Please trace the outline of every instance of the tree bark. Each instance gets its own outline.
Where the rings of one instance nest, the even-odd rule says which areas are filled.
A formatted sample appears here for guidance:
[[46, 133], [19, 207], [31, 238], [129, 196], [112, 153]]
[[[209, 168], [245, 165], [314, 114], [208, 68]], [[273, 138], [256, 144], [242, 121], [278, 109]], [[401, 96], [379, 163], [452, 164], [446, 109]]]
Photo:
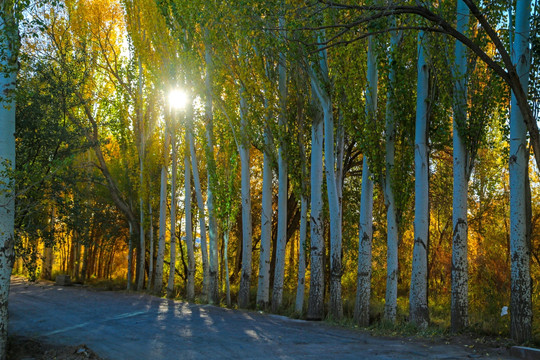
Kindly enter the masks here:
[[311, 241], [310, 254], [311, 259], [310, 270], [311, 273], [308, 306], [307, 318], [313, 320], [321, 320], [324, 316], [324, 265], [323, 261], [324, 255], [324, 228], [322, 215], [323, 209], [322, 191], [323, 173], [323, 162], [322, 158], [323, 150], [323, 128], [322, 113], [319, 105], [313, 96], [312, 104], [316, 109], [312, 125], [311, 158], [311, 204], [310, 237]]
[[[147, 289], [152, 289], [154, 282], [154, 242], [153, 215], [152, 202], [149, 194], [148, 204], [149, 210], [149, 239], [149, 271]], [[150, 186], [147, 187], [150, 189]]]
[[51, 213], [51, 217], [49, 221], [48, 227], [48, 231], [51, 237], [48, 241], [45, 242], [44, 247], [43, 264], [43, 268], [41, 276], [42, 279], [52, 280], [52, 270], [54, 261], [53, 242], [54, 237], [56, 212], [56, 207], [52, 205]]
[[251, 207], [250, 180], [250, 156], [247, 123], [247, 103], [244, 95], [245, 91], [242, 85], [240, 92], [240, 112], [242, 132], [240, 142], [238, 145], [241, 161], [241, 186], [242, 208], [242, 267], [239, 292], [238, 295], [238, 304], [239, 308], [245, 308], [249, 307], [250, 297], [251, 271], [252, 255], [252, 230]]
[[[385, 134], [386, 137], [385, 154], [386, 165], [384, 182], [384, 195], [387, 214], [387, 270], [384, 319], [391, 322], [396, 322], [397, 306], [398, 264], [398, 239], [399, 233], [394, 192], [393, 172], [395, 161], [395, 120], [394, 111], [396, 104], [394, 92], [396, 87], [396, 70], [394, 58], [399, 36], [397, 32], [392, 32], [391, 36], [389, 54], [389, 82], [390, 86], [387, 94]], [[395, 23], [394, 19], [391, 20]]]
[[199, 213], [198, 220], [199, 218], [199, 223], [201, 242], [201, 251], [203, 271], [203, 294], [208, 297], [209, 294], [208, 290], [209, 284], [209, 275], [208, 252], [205, 220], [204, 203], [202, 195], [202, 192], [199, 175], [197, 160], [191, 128], [188, 131], [188, 145], [190, 149], [193, 179]]
[[257, 307], [264, 309], [268, 308], [269, 300], [270, 259], [271, 251], [272, 223], [272, 171], [270, 154], [268, 153], [271, 145], [270, 134], [270, 130], [266, 126], [265, 133], [265, 148], [263, 158], [263, 174], [262, 195], [261, 218], [261, 241], [260, 246], [259, 269], [257, 296]]
[[305, 249], [306, 249], [307, 220], [308, 198], [306, 194], [302, 194], [301, 199], [301, 213], [299, 241], [298, 273], [297, 280], [297, 288], [295, 306], [295, 312], [302, 315], [303, 308], [305, 288], [306, 259]]
[[341, 274], [342, 270], [341, 257], [342, 232], [340, 214], [340, 207], [337, 187], [334, 169], [335, 164], [334, 141], [334, 124], [328, 65], [326, 50], [320, 51], [319, 60], [317, 65], [318, 75], [311, 68], [310, 75], [312, 86], [322, 106], [324, 123], [324, 153], [325, 175], [327, 187], [327, 193], [330, 218], [330, 302], [329, 311], [331, 316], [336, 320], [341, 318], [343, 314], [341, 295]]
[[[288, 222], [287, 211], [288, 189], [288, 171], [287, 148], [286, 138], [287, 128], [287, 82], [286, 59], [284, 54], [280, 52], [278, 64], [279, 80], [278, 84], [280, 105], [279, 122], [278, 177], [278, 223], [277, 236], [276, 263], [274, 276], [272, 300], [272, 311], [276, 312], [281, 306], [283, 293], [285, 262], [287, 235], [287, 226]], [[284, 25], [284, 21], [281, 16], [279, 22], [282, 29]]]
[[205, 46], [206, 76], [205, 82], [206, 90], [206, 101], [205, 105], [206, 125], [206, 137], [207, 141], [206, 152], [208, 165], [207, 166], [207, 178], [208, 182], [207, 197], [207, 204], [209, 220], [209, 270], [208, 299], [210, 303], [219, 304], [218, 260], [218, 230], [214, 206], [215, 202], [213, 188], [217, 182], [216, 166], [214, 156], [213, 114], [213, 92], [212, 88], [213, 84], [213, 67], [212, 50], [208, 38], [208, 33], [206, 33]]
[[[357, 324], [362, 327], [369, 326], [369, 310], [371, 293], [372, 253], [373, 219], [373, 183], [368, 163], [368, 156], [364, 153], [363, 164], [361, 194], [361, 202], [359, 226], [359, 250], [356, 299], [354, 317]], [[377, 59], [374, 48], [373, 37], [370, 37], [368, 42], [367, 69], [366, 110], [366, 120], [374, 125], [376, 119], [377, 105], [377, 86], [378, 82]]]
[[139, 250], [139, 276], [137, 286], [137, 290], [141, 292], [144, 288], [145, 268], [145, 248], [146, 250], [144, 227], [144, 203], [143, 199], [144, 177], [145, 138], [144, 127], [142, 103], [143, 90], [142, 77], [143, 77], [142, 70], [142, 63], [139, 56], [138, 63], [139, 74], [138, 83], [138, 97], [136, 107], [137, 105], [137, 117], [139, 137], [139, 182], [140, 186], [139, 193], [139, 211], [140, 215], [139, 226], [140, 227], [139, 232], [140, 239]]
[[15, 111], [16, 107], [15, 98], [17, 72], [18, 68], [17, 59], [19, 42], [17, 25], [14, 14], [14, 5], [12, 1], [5, 1], [1, 3], [0, 22], [0, 64], [1, 68], [0, 85], [0, 175], [0, 359], [6, 359], [7, 353], [8, 309], [8, 301], [11, 275], [14, 262], [14, 226], [15, 204], [15, 181], [14, 177], [15, 165]]
[[[186, 144], [184, 152], [184, 178], [185, 182], [184, 199], [185, 223], [185, 239], [188, 255], [188, 265], [186, 291], [188, 301], [193, 301], [195, 297], [195, 272], [196, 268], [194, 252], [192, 221], [191, 200], [191, 174], [190, 163], [189, 144]], [[186, 142], [189, 142], [188, 130], [186, 130]]]
[[429, 222], [429, 162], [427, 146], [428, 127], [428, 101], [429, 71], [425, 56], [425, 46], [427, 42], [423, 30], [418, 34], [418, 70], [416, 116], [415, 143], [415, 199], [414, 240], [412, 267], [409, 300], [410, 322], [420, 327], [427, 327], [429, 320], [427, 297], [427, 278]]
[[[518, 104], [516, 94], [512, 92], [510, 123], [510, 153], [509, 164], [510, 186], [510, 231], [511, 275], [511, 299], [510, 303], [511, 317], [511, 337], [518, 342], [529, 341], [532, 335], [532, 309], [530, 263], [530, 244], [527, 237], [527, 218], [526, 214], [528, 202], [526, 188], [528, 176], [528, 164], [529, 156], [526, 141], [526, 134], [527, 130], [523, 114]], [[520, 81], [520, 85], [525, 93], [528, 85], [530, 61], [529, 47], [530, 17], [530, 0], [518, 0], [516, 5], [515, 28], [515, 35], [513, 49], [513, 63]]]
[[176, 134], [173, 125], [170, 137], [171, 137], [172, 158], [171, 191], [170, 225], [170, 253], [169, 272], [167, 290], [167, 296], [170, 298], [174, 298], [175, 294], [175, 286], [176, 254], [176, 210], [177, 206], [176, 195], [177, 161], [177, 147]]
[[168, 155], [170, 138], [167, 129], [164, 132], [164, 143], [163, 154], [164, 160], [161, 170], [160, 195], [160, 206], [159, 229], [158, 249], [157, 251], [155, 275], [154, 288], [153, 290], [155, 294], [161, 294], [163, 286], [164, 259], [165, 251], [166, 224], [167, 208], [167, 181]]
[[[451, 302], [451, 328], [455, 333], [468, 326], [468, 261], [467, 257], [468, 241], [467, 200], [468, 186], [468, 157], [464, 142], [460, 133], [467, 123], [467, 86], [466, 82], [467, 60], [465, 46], [456, 40], [455, 49], [454, 75], [453, 124], [453, 232], [452, 257], [452, 279]], [[467, 31], [469, 20], [469, 9], [462, 0], [457, 0], [457, 23], [456, 30], [462, 33]]]

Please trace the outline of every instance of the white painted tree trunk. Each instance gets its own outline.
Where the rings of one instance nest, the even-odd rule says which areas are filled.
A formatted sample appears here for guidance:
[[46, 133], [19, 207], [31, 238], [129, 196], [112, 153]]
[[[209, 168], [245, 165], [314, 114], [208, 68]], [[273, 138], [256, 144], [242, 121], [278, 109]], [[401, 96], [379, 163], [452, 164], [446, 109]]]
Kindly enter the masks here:
[[270, 267], [271, 245], [272, 213], [272, 170], [270, 154], [268, 154], [271, 144], [270, 135], [268, 127], [265, 130], [265, 148], [263, 162], [262, 206], [261, 207], [261, 238], [260, 249], [259, 270], [257, 296], [257, 306], [262, 309], [267, 309], [269, 302], [269, 289]]
[[243, 86], [240, 91], [240, 108], [241, 126], [242, 132], [240, 142], [238, 146], [241, 160], [241, 187], [242, 209], [242, 264], [241, 277], [238, 298], [238, 304], [239, 308], [247, 308], [249, 305], [251, 277], [252, 249], [252, 230], [251, 207], [250, 182], [250, 156], [247, 125], [247, 103], [244, 94]]
[[159, 294], [162, 292], [163, 286], [164, 257], [165, 251], [166, 222], [167, 210], [167, 178], [168, 156], [170, 140], [167, 129], [164, 132], [164, 162], [161, 169], [160, 192], [160, 206], [159, 229], [158, 249], [157, 252], [154, 288], [154, 293]]
[[[530, 261], [530, 244], [527, 232], [527, 206], [530, 201], [527, 197], [528, 164], [529, 156], [526, 137], [526, 127], [522, 114], [512, 91], [510, 126], [510, 154], [509, 164], [510, 186], [510, 231], [511, 275], [511, 299], [510, 303], [511, 317], [511, 336], [515, 341], [520, 342], [530, 340], [532, 333], [532, 311]], [[514, 40], [512, 58], [523, 88], [527, 93], [530, 63], [529, 45], [530, 19], [530, 0], [517, 0], [516, 7]]]
[[188, 129], [188, 142], [191, 154], [191, 159], [193, 179], [197, 202], [199, 213], [199, 223], [201, 243], [201, 249], [203, 272], [203, 294], [207, 296], [208, 295], [209, 277], [208, 250], [207, 246], [206, 227], [205, 222], [204, 201], [202, 195], [202, 191], [200, 183], [197, 159], [194, 144], [192, 133]]
[[[359, 253], [358, 262], [356, 299], [354, 316], [355, 320], [359, 326], [364, 327], [369, 325], [369, 313], [371, 290], [371, 280], [372, 266], [371, 261], [372, 257], [373, 213], [373, 183], [369, 166], [368, 156], [364, 155], [363, 160], [363, 164], [361, 194], [361, 201], [359, 225]], [[376, 122], [377, 102], [377, 86], [378, 80], [377, 61], [373, 41], [373, 37], [370, 37], [368, 43], [367, 68], [366, 109], [366, 120], [371, 123]]]
[[415, 141], [415, 198], [414, 241], [409, 305], [410, 309], [410, 322], [420, 327], [427, 327], [429, 320], [427, 297], [427, 276], [428, 254], [429, 218], [429, 163], [427, 147], [427, 141], [428, 131], [427, 127], [428, 111], [428, 100], [429, 70], [425, 58], [424, 47], [426, 43], [424, 32], [420, 31], [418, 37], [418, 66], [416, 118]]
[[[467, 151], [460, 133], [460, 126], [463, 130], [467, 122], [467, 87], [466, 80], [467, 64], [466, 47], [457, 40], [455, 44], [454, 77], [453, 122], [453, 227], [452, 262], [451, 315], [451, 330], [457, 332], [468, 325], [468, 262], [467, 258], [468, 240], [467, 201], [468, 185], [468, 158]], [[462, 33], [467, 32], [469, 19], [469, 9], [462, 0], [457, 0], [457, 30]]]
[[[278, 215], [276, 256], [274, 278], [272, 300], [272, 309], [275, 313], [280, 307], [282, 302], [285, 264], [285, 257], [287, 237], [287, 211], [288, 189], [288, 172], [287, 145], [285, 137], [287, 132], [287, 83], [286, 60], [284, 53], [280, 53], [278, 65], [279, 79], [278, 85], [280, 97], [279, 130], [280, 137], [279, 141], [278, 158]], [[284, 27], [284, 21], [280, 17], [280, 27]]]
[[[194, 252], [193, 234], [192, 225], [191, 196], [191, 174], [190, 163], [189, 144], [186, 144], [184, 152], [184, 183], [185, 187], [184, 194], [185, 228], [185, 239], [188, 256], [186, 293], [188, 301], [193, 301], [195, 297], [195, 272], [196, 268]], [[185, 138], [189, 143], [189, 130], [186, 130], [186, 134]]]
[[398, 37], [398, 32], [392, 32], [389, 53], [389, 78], [390, 88], [387, 94], [385, 134], [386, 140], [385, 148], [386, 152], [385, 158], [386, 162], [384, 185], [384, 194], [387, 213], [387, 270], [384, 317], [386, 321], [395, 322], [397, 311], [398, 260], [398, 244], [399, 234], [394, 193], [394, 184], [392, 175], [395, 162], [395, 124], [394, 107], [396, 106], [394, 92], [396, 84], [395, 82], [396, 72], [393, 59], [394, 53], [397, 49]]
[[297, 283], [297, 288], [295, 306], [295, 312], [302, 315], [303, 308], [305, 288], [306, 259], [305, 249], [306, 247], [307, 223], [307, 217], [308, 199], [307, 194], [302, 194], [301, 199], [301, 208], [299, 246], [298, 272]]
[[1, 97], [0, 102], [0, 358], [5, 360], [7, 353], [8, 309], [8, 301], [10, 285], [10, 279], [14, 261], [14, 223], [15, 201], [15, 186], [14, 179], [11, 175], [15, 169], [15, 97], [17, 70], [17, 61], [16, 57], [18, 38], [18, 33], [13, 16], [12, 9], [8, 9], [10, 1], [2, 5], [0, 16], [0, 57], [1, 65], [0, 88]]
[[311, 174], [310, 178], [311, 188], [311, 208], [310, 231], [311, 246], [310, 251], [311, 258], [310, 269], [310, 283], [307, 318], [314, 320], [319, 320], [323, 318], [324, 314], [324, 270], [323, 266], [324, 250], [324, 231], [322, 214], [323, 214], [322, 186], [323, 178], [323, 128], [322, 113], [317, 100], [313, 99], [313, 105], [316, 109], [312, 125], [311, 158]]
[[213, 187], [216, 182], [216, 173], [214, 153], [213, 118], [213, 62], [211, 46], [208, 40], [208, 33], [206, 33], [205, 46], [206, 76], [205, 82], [206, 90], [205, 115], [206, 119], [206, 133], [207, 145], [206, 152], [208, 165], [207, 166], [207, 180], [208, 184], [207, 195], [207, 204], [209, 220], [209, 266], [208, 299], [210, 303], [219, 304], [218, 260], [218, 230], [214, 205], [215, 201], [214, 196]]
[[[330, 301], [329, 312], [333, 319], [340, 319], [343, 314], [341, 295], [341, 274], [342, 270], [341, 257], [342, 234], [339, 198], [334, 169], [335, 165], [334, 140], [334, 125], [333, 112], [330, 88], [330, 82], [326, 50], [322, 50], [320, 54], [318, 65], [319, 75], [312, 70], [310, 74], [312, 86], [318, 98], [323, 110], [324, 128], [324, 154], [325, 174], [327, 189], [328, 202], [330, 217]], [[323, 40], [321, 35], [319, 41]]]
[[176, 135], [173, 129], [171, 136], [172, 159], [171, 190], [170, 226], [170, 254], [169, 273], [167, 289], [167, 296], [171, 298], [175, 297], [175, 282], [174, 284], [176, 265], [176, 214], [177, 202], [176, 191], [177, 187], [176, 183], [177, 173], [177, 146]]
[[341, 275], [342, 271], [341, 258], [341, 252], [342, 234], [340, 214], [340, 207], [338, 199], [337, 186], [334, 171], [335, 158], [334, 149], [334, 126], [332, 104], [329, 97], [327, 101], [323, 103], [324, 126], [324, 136], [325, 170], [327, 186], [327, 190], [330, 218], [330, 301], [329, 312], [334, 319], [341, 319], [343, 314], [341, 296]]
[[[297, 118], [298, 124], [298, 134], [297, 139], [300, 151], [301, 173], [301, 207], [300, 224], [298, 265], [297, 288], [295, 306], [295, 311], [298, 315], [303, 313], [303, 308], [305, 292], [306, 260], [307, 215], [309, 203], [309, 199], [307, 191], [308, 187], [308, 167], [306, 155], [306, 151], [304, 141], [304, 119], [303, 114], [299, 109]], [[298, 98], [297, 105], [301, 110], [304, 106], [302, 98]]]

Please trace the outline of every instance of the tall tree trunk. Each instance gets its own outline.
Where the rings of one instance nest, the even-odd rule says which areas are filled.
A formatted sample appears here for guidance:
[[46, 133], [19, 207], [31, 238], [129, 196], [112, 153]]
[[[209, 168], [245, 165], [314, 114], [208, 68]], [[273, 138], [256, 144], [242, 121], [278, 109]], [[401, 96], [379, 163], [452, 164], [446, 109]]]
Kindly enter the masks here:
[[208, 298], [209, 302], [215, 304], [219, 303], [218, 261], [218, 230], [214, 206], [215, 202], [214, 195], [214, 184], [217, 184], [217, 178], [216, 167], [214, 155], [213, 114], [213, 92], [212, 88], [213, 84], [213, 67], [212, 50], [208, 38], [208, 33], [206, 33], [205, 45], [206, 75], [205, 83], [206, 89], [205, 118], [206, 116], [206, 134], [207, 144], [206, 148], [207, 166], [207, 180], [208, 184], [207, 195], [207, 204], [209, 220], [209, 269]]
[[271, 147], [270, 130], [267, 126], [264, 134], [265, 142], [265, 146], [263, 162], [262, 206], [261, 207], [261, 240], [260, 247], [259, 270], [257, 296], [257, 307], [264, 309], [268, 308], [269, 297], [270, 263], [271, 248], [272, 226], [272, 171], [271, 160], [269, 152]]
[[228, 262], [228, 247], [230, 230], [231, 226], [229, 223], [229, 219], [227, 219], [227, 225], [224, 234], [224, 256], [223, 260], [225, 269], [225, 275], [224, 273], [226, 285], [226, 304], [229, 308], [232, 304], [231, 302], [230, 285], [229, 271]]
[[[153, 287], [154, 281], [154, 242], [153, 221], [153, 217], [152, 202], [149, 194], [148, 204], [149, 210], [149, 271], [147, 288], [150, 289]], [[149, 183], [148, 189], [151, 188]]]
[[146, 246], [145, 242], [144, 221], [144, 203], [143, 199], [144, 179], [145, 137], [143, 115], [142, 99], [143, 93], [143, 85], [142, 81], [143, 77], [142, 68], [142, 63], [140, 57], [138, 59], [138, 68], [139, 72], [138, 85], [137, 114], [138, 129], [139, 135], [139, 180], [140, 187], [139, 192], [139, 223], [139, 234], [140, 238], [139, 251], [139, 274], [137, 286], [137, 290], [141, 292], [144, 288], [145, 268], [145, 252]]
[[74, 245], [75, 249], [74, 250], [74, 260], [73, 264], [74, 268], [73, 274], [75, 281], [79, 282], [80, 276], [80, 265], [81, 249], [81, 245], [79, 241], [77, 240]]
[[[132, 290], [133, 280], [133, 250], [134, 246], [133, 235], [133, 225], [130, 221], [129, 224], [129, 232], [128, 247], [128, 251], [127, 278], [127, 289], [128, 291]], [[90, 271], [87, 275], [87, 276], [91, 275], [91, 262], [89, 262], [88, 267]], [[92, 254], [92, 252], [89, 253]]]
[[322, 158], [323, 148], [323, 126], [322, 115], [319, 105], [315, 99], [313, 99], [313, 105], [316, 109], [312, 126], [312, 131], [311, 172], [311, 205], [310, 236], [311, 242], [310, 255], [311, 259], [310, 270], [311, 271], [307, 319], [319, 320], [323, 318], [324, 314], [324, 265], [323, 261], [324, 255], [324, 228], [322, 215], [323, 211], [322, 189], [323, 175], [323, 162]]
[[204, 204], [202, 195], [202, 191], [200, 183], [198, 167], [196, 154], [194, 144], [192, 133], [188, 129], [188, 144], [191, 154], [191, 160], [193, 177], [196, 196], [199, 213], [198, 220], [199, 218], [199, 223], [201, 242], [201, 249], [203, 272], [203, 294], [208, 297], [209, 294], [208, 290], [209, 282], [209, 273], [208, 254], [205, 219]]
[[[451, 329], [455, 332], [459, 331], [468, 325], [468, 262], [467, 258], [468, 240], [467, 202], [469, 161], [467, 151], [460, 133], [467, 123], [467, 86], [466, 82], [467, 62], [465, 47], [461, 42], [456, 41], [455, 48], [454, 76], [453, 125], [453, 216], [452, 273], [451, 304]], [[457, 31], [464, 33], [468, 30], [469, 16], [469, 9], [462, 0], [457, 0]]]
[[[399, 36], [397, 32], [392, 32], [391, 36], [389, 54], [389, 78], [390, 88], [387, 94], [385, 134], [386, 138], [385, 151], [386, 166], [384, 182], [384, 195], [387, 214], [387, 269], [386, 286], [384, 318], [388, 321], [395, 322], [397, 311], [398, 266], [398, 255], [399, 233], [394, 192], [393, 172], [395, 160], [395, 121], [394, 110], [396, 105], [394, 92], [396, 85], [396, 71], [394, 58]], [[392, 23], [395, 23], [395, 19], [392, 19]]]
[[[510, 186], [510, 231], [511, 275], [511, 337], [518, 342], [529, 341], [532, 335], [532, 311], [530, 261], [530, 243], [527, 237], [527, 220], [526, 211], [528, 203], [526, 187], [528, 176], [528, 148], [526, 144], [526, 127], [522, 113], [518, 106], [515, 94], [512, 92], [510, 127], [510, 155], [509, 164]], [[530, 0], [517, 0], [516, 8], [514, 41], [513, 48], [513, 62], [520, 80], [522, 88], [527, 92], [530, 62], [529, 46], [530, 18]]]
[[52, 280], [52, 271], [54, 260], [53, 244], [55, 228], [56, 208], [55, 206], [52, 206], [51, 213], [51, 217], [49, 221], [48, 230], [50, 237], [44, 244], [43, 267], [41, 277], [43, 279]]
[[[359, 250], [356, 299], [354, 317], [359, 326], [364, 327], [369, 325], [369, 311], [371, 291], [371, 280], [372, 266], [371, 261], [372, 257], [373, 213], [373, 183], [368, 163], [368, 156], [364, 153], [363, 162], [359, 232]], [[374, 125], [376, 119], [377, 105], [377, 86], [378, 82], [377, 59], [373, 43], [374, 38], [370, 37], [368, 42], [367, 69], [366, 110], [366, 120]]]
[[15, 186], [14, 179], [10, 175], [15, 169], [15, 97], [17, 70], [18, 69], [17, 60], [19, 41], [17, 23], [15, 19], [13, 1], [3, 1], [1, 5], [0, 20], [0, 60], [1, 64], [0, 91], [2, 95], [0, 102], [0, 359], [5, 359], [7, 354], [8, 306], [8, 302], [11, 274], [14, 261], [14, 224], [15, 202]]
[[166, 223], [167, 211], [167, 179], [168, 157], [170, 137], [167, 129], [164, 132], [164, 147], [163, 152], [164, 162], [161, 169], [160, 196], [160, 206], [159, 229], [158, 251], [157, 252], [155, 275], [154, 288], [154, 293], [158, 294], [162, 293], [163, 285], [164, 259], [165, 251]]
[[[187, 277], [186, 292], [188, 301], [193, 301], [195, 297], [195, 272], [196, 266], [195, 262], [193, 238], [191, 202], [191, 177], [190, 164], [189, 145], [186, 145], [184, 151], [184, 172], [185, 188], [184, 195], [185, 227], [185, 239], [188, 255], [188, 264]], [[186, 128], [186, 142], [189, 142], [189, 132]]]
[[334, 141], [334, 124], [332, 104], [328, 66], [326, 51], [325, 49], [319, 59], [318, 68], [323, 79], [322, 81], [313, 73], [311, 77], [311, 80], [322, 107], [324, 123], [324, 154], [325, 174], [327, 189], [328, 202], [330, 217], [330, 302], [329, 311], [331, 316], [335, 319], [340, 319], [343, 314], [341, 295], [341, 279], [342, 267], [341, 258], [342, 232], [340, 214], [340, 206], [334, 168], [335, 164]]
[[415, 199], [414, 240], [411, 282], [410, 287], [410, 322], [420, 327], [427, 327], [429, 320], [427, 297], [427, 276], [428, 254], [427, 250], [429, 231], [429, 163], [427, 145], [428, 127], [428, 104], [429, 70], [425, 58], [425, 47], [427, 43], [423, 30], [418, 34], [418, 70], [416, 116], [415, 143]]
[[305, 250], [306, 248], [307, 220], [307, 214], [308, 202], [309, 200], [307, 194], [302, 194], [301, 199], [301, 213], [299, 241], [298, 273], [297, 280], [297, 288], [295, 306], [295, 313], [301, 314], [303, 309], [305, 286], [306, 258]]
[[177, 143], [175, 130], [172, 130], [171, 137], [172, 159], [171, 189], [171, 197], [170, 220], [170, 254], [169, 273], [167, 289], [167, 296], [172, 299], [175, 295], [174, 284], [176, 265], [176, 212], [177, 206], [176, 195], [177, 161]]
[[87, 278], [88, 258], [89, 254], [88, 253], [88, 245], [84, 245], [83, 253], [82, 257], [83, 257], [82, 261], [81, 274], [81, 279], [83, 283], [85, 282]]
[[251, 276], [252, 250], [252, 231], [251, 208], [250, 181], [250, 156], [247, 123], [247, 104], [244, 93], [245, 89], [241, 86], [240, 93], [240, 112], [242, 132], [240, 142], [238, 146], [241, 160], [241, 186], [242, 208], [242, 268], [240, 284], [238, 296], [238, 304], [239, 308], [247, 308], [249, 304]]
[[[286, 59], [284, 53], [280, 53], [278, 64], [279, 79], [278, 83], [280, 107], [278, 133], [279, 131], [278, 168], [278, 221], [277, 238], [276, 261], [273, 286], [272, 301], [272, 309], [275, 313], [280, 307], [282, 302], [283, 290], [285, 261], [285, 257], [287, 238], [287, 226], [288, 222], [287, 213], [288, 187], [288, 175], [287, 142], [286, 138], [287, 130], [287, 82]], [[279, 24], [282, 29], [285, 25], [283, 17], [280, 17]]]

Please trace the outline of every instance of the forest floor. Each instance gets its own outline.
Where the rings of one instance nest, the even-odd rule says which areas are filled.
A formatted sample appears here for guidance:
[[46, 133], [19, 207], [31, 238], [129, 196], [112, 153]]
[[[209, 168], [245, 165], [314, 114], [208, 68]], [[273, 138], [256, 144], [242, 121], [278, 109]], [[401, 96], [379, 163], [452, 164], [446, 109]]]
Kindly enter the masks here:
[[493, 341], [480, 341], [464, 336], [429, 339], [420, 339], [413, 337], [385, 337], [373, 336], [367, 332], [335, 326], [322, 322], [310, 322], [251, 311], [232, 310], [208, 305], [200, 305], [154, 297], [146, 294], [121, 291], [97, 291], [93, 288], [56, 286], [51, 283], [30, 283], [19, 277], [13, 277], [9, 302], [11, 347], [9, 359], [57, 359], [68, 360], [91, 359], [314, 359], [460, 359], [482, 358], [512, 359], [508, 347]]

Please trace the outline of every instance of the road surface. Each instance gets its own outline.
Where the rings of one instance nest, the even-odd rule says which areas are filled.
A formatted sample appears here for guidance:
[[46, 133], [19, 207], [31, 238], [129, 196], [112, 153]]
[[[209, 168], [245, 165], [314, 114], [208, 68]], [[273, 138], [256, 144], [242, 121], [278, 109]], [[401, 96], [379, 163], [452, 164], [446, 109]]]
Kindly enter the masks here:
[[20, 278], [13, 278], [9, 303], [10, 320], [9, 327], [10, 334], [34, 338], [50, 343], [65, 345], [85, 344], [103, 358], [112, 360], [131, 359], [317, 359], [452, 359], [493, 358], [510, 359], [506, 351], [486, 348], [477, 350], [465, 346], [405, 339], [376, 338], [365, 332], [346, 329], [318, 322], [310, 322], [249, 311], [232, 310], [206, 305], [199, 305], [159, 298], [145, 294], [135, 293], [97, 291], [81, 287], [65, 287], [48, 284], [30, 284]]

